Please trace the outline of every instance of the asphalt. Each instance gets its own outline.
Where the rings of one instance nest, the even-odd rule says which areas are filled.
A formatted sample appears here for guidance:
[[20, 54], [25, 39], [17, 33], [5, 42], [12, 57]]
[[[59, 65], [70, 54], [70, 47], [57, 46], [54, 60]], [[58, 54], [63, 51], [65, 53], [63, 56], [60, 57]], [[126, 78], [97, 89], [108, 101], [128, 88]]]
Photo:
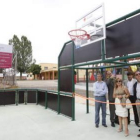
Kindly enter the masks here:
[[[17, 83], [20, 89], [21, 88], [41, 88], [45, 89], [50, 88], [55, 88], [56, 89], [58, 85], [58, 81], [56, 80], [24, 80], [22, 81], [17, 81]], [[75, 86], [76, 89], [86, 90], [86, 83], [84, 82], [79, 82], [81, 83], [76, 83]], [[88, 88], [89, 86], [89, 91], [93, 91], [93, 83], [89, 83]]]

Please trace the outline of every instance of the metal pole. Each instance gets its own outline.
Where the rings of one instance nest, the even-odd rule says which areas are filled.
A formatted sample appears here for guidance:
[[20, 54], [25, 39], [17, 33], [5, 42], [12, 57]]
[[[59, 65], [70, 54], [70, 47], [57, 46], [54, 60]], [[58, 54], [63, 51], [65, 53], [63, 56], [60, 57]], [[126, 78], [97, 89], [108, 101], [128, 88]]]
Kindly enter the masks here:
[[[75, 119], [75, 96], [73, 96], [72, 99], [72, 121], [76, 120]], [[75, 92], [75, 88], [74, 83], [75, 85], [74, 80], [74, 67], [72, 67], [72, 91], [73, 95]]]
[[24, 99], [25, 105], [27, 105], [28, 97], [28, 95], [27, 88], [24, 93]]
[[60, 57], [58, 57], [58, 108], [57, 111], [58, 109], [58, 114], [60, 114]]
[[36, 105], [38, 105], [38, 90], [36, 90]]
[[105, 40], [102, 40], [101, 43], [101, 47], [102, 53], [101, 51], [102, 59], [103, 60], [105, 60], [105, 54], [106, 56], [105, 51]]
[[14, 85], [16, 85], [16, 78], [17, 66], [17, 51], [16, 51], [15, 64], [15, 70], [14, 77], [15, 75]]
[[16, 107], [18, 104], [18, 91], [16, 89], [15, 93], [16, 99], [15, 97], [16, 103]]
[[[73, 48], [72, 53], [72, 93], [74, 94], [75, 93], [75, 89], [74, 76], [74, 48], [75, 46], [73, 41], [73, 45], [72, 50]], [[76, 120], [75, 119], [75, 96], [73, 96], [72, 99], [72, 121]]]
[[[89, 98], [89, 94], [88, 83], [89, 82], [88, 75], [88, 69], [86, 69], [86, 97]], [[89, 101], [90, 100], [86, 99], [86, 112], [89, 113]]]
[[49, 108], [48, 107], [48, 103], [47, 96], [47, 90], [45, 93], [45, 109]]

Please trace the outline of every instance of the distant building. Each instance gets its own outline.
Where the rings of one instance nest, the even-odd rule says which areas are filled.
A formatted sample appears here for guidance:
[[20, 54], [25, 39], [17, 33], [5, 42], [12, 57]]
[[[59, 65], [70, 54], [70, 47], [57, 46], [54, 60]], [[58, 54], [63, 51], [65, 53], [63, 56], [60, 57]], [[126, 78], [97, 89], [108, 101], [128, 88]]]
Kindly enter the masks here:
[[[35, 79], [42, 80], [53, 80], [58, 79], [58, 65], [53, 63], [40, 63], [39, 65], [41, 66], [41, 70], [40, 74], [36, 75], [35, 74]], [[76, 81], [79, 82], [83, 81], [83, 83], [86, 79], [86, 74], [85, 72], [87, 71], [83, 70], [77, 70], [75, 71], [76, 73]], [[90, 78], [92, 73], [93, 72], [89, 70], [89, 80]]]
[[41, 66], [41, 70], [40, 74], [36, 75], [35, 78], [35, 79], [46, 80], [53, 80], [58, 79], [58, 65], [53, 63], [40, 63], [39, 65]]

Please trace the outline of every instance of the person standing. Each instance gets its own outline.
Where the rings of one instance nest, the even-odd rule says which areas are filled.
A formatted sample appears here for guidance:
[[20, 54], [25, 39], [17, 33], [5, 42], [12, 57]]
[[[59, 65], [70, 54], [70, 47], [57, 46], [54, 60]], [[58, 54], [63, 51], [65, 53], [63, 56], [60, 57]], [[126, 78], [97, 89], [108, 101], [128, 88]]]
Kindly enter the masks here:
[[[140, 103], [140, 72], [138, 71], [136, 72], [135, 73], [135, 77], [137, 80], [137, 81], [134, 85], [134, 96], [136, 99], [136, 103]], [[136, 105], [138, 115], [138, 119], [139, 121], [138, 126], [140, 126], [140, 104]], [[140, 137], [140, 134], [136, 135], [139, 137]]]
[[[99, 115], [100, 109], [101, 108], [102, 110], [102, 125], [105, 127], [107, 127], [106, 122], [106, 103], [100, 103], [103, 102], [106, 102], [106, 95], [108, 91], [106, 83], [102, 81], [102, 76], [99, 72], [99, 74], [97, 74], [97, 82], [95, 82], [93, 88], [95, 100], [96, 100], [95, 103], [95, 127], [97, 128], [99, 127], [100, 117], [100, 113]], [[96, 101], [101, 101], [101, 102], [96, 102]]]
[[[130, 94], [129, 100], [130, 98], [131, 103], [135, 103], [136, 101], [136, 99], [134, 95], [134, 91], [133, 87], [134, 85], [137, 81], [137, 80], [133, 78], [133, 73], [132, 72], [128, 72], [127, 74], [128, 80], [124, 81], [124, 85], [127, 87]], [[135, 124], [138, 125], [139, 121], [138, 120], [138, 116], [137, 112], [136, 105], [133, 105], [133, 109], [134, 115]], [[128, 125], [130, 122], [130, 111], [128, 108]]]
[[[111, 72], [112, 71], [107, 71], [107, 75], [108, 79], [107, 78], [106, 82], [108, 89], [108, 99], [110, 103], [114, 103], [115, 101], [115, 99], [113, 97], [114, 86], [115, 82], [115, 78]], [[111, 126], [114, 127], [115, 127], [115, 115], [116, 117], [115, 112], [115, 105], [113, 104], [109, 104], [110, 116]]]
[[118, 132], [122, 132], [123, 130], [123, 125], [122, 120], [124, 120], [125, 132], [125, 136], [128, 136], [129, 135], [128, 126], [128, 118], [127, 120], [128, 115], [128, 111], [125, 104], [126, 103], [126, 99], [129, 98], [130, 94], [128, 90], [124, 85], [123, 87], [122, 80], [123, 79], [117, 78], [116, 81], [116, 83], [114, 87], [114, 91], [113, 96], [115, 99], [115, 108], [116, 108], [115, 112], [119, 119], [119, 127]]

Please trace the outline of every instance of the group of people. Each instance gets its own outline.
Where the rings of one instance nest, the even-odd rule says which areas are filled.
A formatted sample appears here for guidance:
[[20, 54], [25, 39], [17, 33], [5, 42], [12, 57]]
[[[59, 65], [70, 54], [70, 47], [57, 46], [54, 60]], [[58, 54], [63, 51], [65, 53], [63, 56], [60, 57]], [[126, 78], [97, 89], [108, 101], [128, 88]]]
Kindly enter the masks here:
[[[106, 98], [108, 94], [109, 105], [110, 115], [111, 126], [114, 127], [117, 122], [119, 125], [118, 133], [123, 131], [123, 121], [124, 123], [125, 136], [127, 136], [129, 135], [128, 124], [130, 124], [130, 109], [126, 108], [126, 100], [129, 99], [131, 103], [140, 103], [140, 72], [138, 71], [133, 74], [132, 72], [128, 72], [127, 74], [128, 80], [122, 81], [122, 79], [121, 78], [117, 78], [110, 72], [112, 71], [108, 71], [107, 74], [108, 77], [106, 81], [104, 81], [102, 80], [102, 76], [99, 72], [97, 75], [97, 81], [93, 84], [94, 88], [95, 106], [95, 127], [98, 128], [99, 126], [100, 119], [100, 115], [99, 113], [101, 107], [102, 113], [102, 125], [105, 127], [107, 127], [106, 120]], [[134, 119], [135, 123], [139, 128], [140, 126], [140, 104], [135, 104], [137, 105], [132, 105], [132, 107], [134, 114]], [[140, 133], [136, 136], [140, 137]], [[133, 77], [135, 74], [135, 80]]]

